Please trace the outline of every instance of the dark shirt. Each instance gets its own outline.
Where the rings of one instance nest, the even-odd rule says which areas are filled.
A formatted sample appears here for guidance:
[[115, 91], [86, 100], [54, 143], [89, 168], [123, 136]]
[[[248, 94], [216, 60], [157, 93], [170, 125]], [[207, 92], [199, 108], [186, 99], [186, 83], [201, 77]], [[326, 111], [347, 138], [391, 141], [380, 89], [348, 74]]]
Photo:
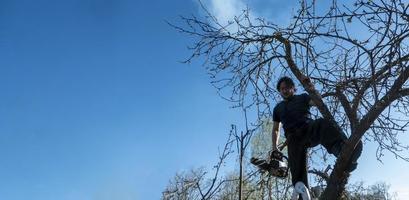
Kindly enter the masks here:
[[310, 107], [309, 103], [310, 101], [310, 96], [304, 92], [303, 94], [297, 95], [292, 96], [290, 99], [282, 101], [275, 106], [273, 113], [273, 121], [282, 123], [285, 133], [290, 132], [295, 130], [305, 125], [311, 120], [309, 111]]

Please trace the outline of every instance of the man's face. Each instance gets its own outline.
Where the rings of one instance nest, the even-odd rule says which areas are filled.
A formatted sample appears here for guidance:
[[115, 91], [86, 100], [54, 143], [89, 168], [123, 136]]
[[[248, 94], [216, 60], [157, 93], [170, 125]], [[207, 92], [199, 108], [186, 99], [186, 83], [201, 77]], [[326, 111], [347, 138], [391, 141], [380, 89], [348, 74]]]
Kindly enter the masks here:
[[288, 98], [293, 96], [295, 92], [295, 88], [292, 86], [287, 85], [285, 82], [282, 82], [280, 85], [279, 90], [281, 95], [284, 99], [288, 99]]

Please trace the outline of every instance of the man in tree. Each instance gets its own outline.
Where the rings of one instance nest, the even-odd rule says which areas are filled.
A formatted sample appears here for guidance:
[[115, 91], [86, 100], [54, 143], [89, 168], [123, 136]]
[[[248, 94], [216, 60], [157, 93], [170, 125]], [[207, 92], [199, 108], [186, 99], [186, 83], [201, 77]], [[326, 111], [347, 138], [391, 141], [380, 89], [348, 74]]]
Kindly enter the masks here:
[[[272, 145], [273, 151], [276, 151], [280, 133], [280, 123], [282, 124], [287, 142], [288, 152], [289, 166], [292, 176], [292, 183], [294, 187], [299, 181], [308, 187], [307, 172], [307, 148], [316, 146], [320, 144], [324, 146], [328, 152], [338, 157], [347, 138], [346, 136], [328, 121], [322, 118], [314, 120], [310, 118], [309, 108], [315, 104], [307, 93], [295, 95], [296, 89], [294, 83], [290, 77], [281, 77], [277, 84], [277, 89], [284, 100], [280, 102], [275, 106], [273, 113], [273, 118]], [[362, 142], [359, 142], [349, 162], [348, 172], [352, 172], [357, 166], [357, 161], [362, 151]], [[310, 90], [315, 90], [314, 86], [306, 76], [302, 81], [307, 85]]]

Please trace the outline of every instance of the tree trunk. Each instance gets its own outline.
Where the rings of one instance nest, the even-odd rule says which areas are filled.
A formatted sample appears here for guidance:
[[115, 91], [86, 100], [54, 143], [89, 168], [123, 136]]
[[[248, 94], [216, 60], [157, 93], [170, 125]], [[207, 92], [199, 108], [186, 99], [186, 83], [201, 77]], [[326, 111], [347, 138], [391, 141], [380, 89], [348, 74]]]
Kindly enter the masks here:
[[243, 163], [244, 151], [243, 136], [241, 136], [240, 145], [240, 161], [239, 159], [240, 164], [239, 164], [240, 169], [239, 174], [240, 172], [239, 177], [239, 200], [242, 200], [243, 188], [242, 189], [243, 183]]
[[341, 199], [342, 195], [345, 190], [345, 185], [347, 184], [350, 173], [347, 172], [347, 168], [352, 154], [360, 140], [360, 134], [353, 134], [347, 141], [344, 145], [339, 157], [336, 161], [333, 172], [332, 172], [326, 188], [323, 193], [320, 197], [320, 200], [330, 200]]

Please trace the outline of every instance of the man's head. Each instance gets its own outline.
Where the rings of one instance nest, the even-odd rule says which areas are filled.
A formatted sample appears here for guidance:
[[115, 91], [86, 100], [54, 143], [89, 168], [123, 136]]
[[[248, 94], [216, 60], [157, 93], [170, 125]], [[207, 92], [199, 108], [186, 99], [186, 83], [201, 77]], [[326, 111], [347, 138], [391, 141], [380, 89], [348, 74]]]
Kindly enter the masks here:
[[277, 84], [277, 89], [280, 93], [283, 98], [286, 99], [287, 99], [293, 96], [294, 95], [296, 90], [295, 87], [294, 83], [291, 78], [285, 76], [281, 78], [280, 78]]

